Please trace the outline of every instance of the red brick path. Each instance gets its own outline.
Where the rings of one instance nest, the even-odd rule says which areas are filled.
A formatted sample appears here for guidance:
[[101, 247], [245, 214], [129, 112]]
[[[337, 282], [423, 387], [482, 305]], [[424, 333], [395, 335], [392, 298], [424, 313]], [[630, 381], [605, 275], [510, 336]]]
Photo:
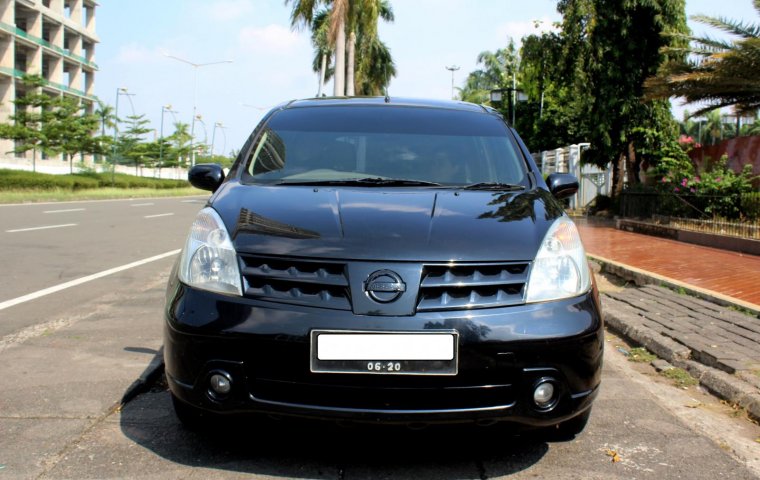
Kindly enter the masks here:
[[611, 226], [576, 220], [587, 253], [676, 280], [686, 284], [709, 290], [760, 306], [760, 257], [712, 248], [699, 246], [652, 236], [621, 231]]

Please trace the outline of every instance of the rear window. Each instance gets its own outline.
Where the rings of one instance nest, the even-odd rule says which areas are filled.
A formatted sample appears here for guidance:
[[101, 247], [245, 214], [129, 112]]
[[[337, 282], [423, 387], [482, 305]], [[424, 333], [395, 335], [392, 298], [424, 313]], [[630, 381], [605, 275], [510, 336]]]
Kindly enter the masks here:
[[372, 177], [423, 181], [455, 186], [482, 182], [525, 183], [526, 165], [505, 124], [497, 117], [483, 113], [441, 109], [394, 106], [337, 106], [333, 107], [302, 107], [283, 110], [273, 115], [255, 143], [246, 162], [244, 181], [258, 183], [345, 180]]

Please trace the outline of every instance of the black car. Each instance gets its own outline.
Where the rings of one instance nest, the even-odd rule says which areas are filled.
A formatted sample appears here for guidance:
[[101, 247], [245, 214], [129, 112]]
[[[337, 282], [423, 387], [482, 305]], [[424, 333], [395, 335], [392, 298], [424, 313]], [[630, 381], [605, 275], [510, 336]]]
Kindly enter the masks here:
[[209, 416], [250, 413], [355, 421], [412, 424], [507, 421], [532, 427], [558, 426], [555, 430], [571, 436], [583, 430], [599, 388], [603, 347], [603, 329], [598, 295], [577, 230], [559, 200], [576, 192], [577, 180], [568, 174], [553, 174], [544, 180], [519, 136], [494, 109], [467, 103], [383, 98], [295, 100], [272, 109], [254, 130], [226, 177], [218, 165], [197, 165], [189, 173], [191, 184], [214, 192], [205, 208], [199, 212], [169, 282], [165, 314], [165, 367], [175, 409], [182, 422], [194, 426]]

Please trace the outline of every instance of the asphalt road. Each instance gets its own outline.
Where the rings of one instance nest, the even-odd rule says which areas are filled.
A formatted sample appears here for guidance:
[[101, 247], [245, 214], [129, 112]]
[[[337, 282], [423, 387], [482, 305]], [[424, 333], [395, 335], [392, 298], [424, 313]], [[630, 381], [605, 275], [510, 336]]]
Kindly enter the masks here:
[[11, 309], [7, 304], [51, 288], [180, 249], [196, 212], [203, 206], [207, 197], [167, 198], [10, 205], [0, 205], [0, 328], [0, 337], [44, 321], [48, 318], [48, 308], [54, 305], [57, 310], [73, 307], [90, 298], [95, 298], [110, 292], [122, 290], [119, 284], [113, 282], [112, 275], [90, 281], [80, 286], [18, 304]]
[[[417, 479], [490, 478], [751, 479], [760, 471], [757, 444], [735, 443], [732, 433], [742, 426], [735, 420], [694, 406], [699, 392], [683, 391], [654, 381], [631, 366], [610, 342], [607, 347], [603, 385], [587, 430], [573, 441], [553, 444], [526, 437], [515, 438], [507, 429], [436, 428], [419, 431], [282, 422], [237, 423], [214, 435], [187, 432], [173, 416], [168, 392], [160, 384], [118, 409], [114, 408], [130, 385], [159, 354], [164, 286], [170, 269], [194, 215], [204, 202], [204, 198], [67, 203], [40, 205], [0, 206], [0, 375], [0, 478], [339, 478], [413, 478]], [[73, 286], [72, 282], [111, 270], [110, 274]], [[61, 285], [70, 287], [51, 293], [48, 289]], [[748, 460], [738, 461], [731, 451]]]

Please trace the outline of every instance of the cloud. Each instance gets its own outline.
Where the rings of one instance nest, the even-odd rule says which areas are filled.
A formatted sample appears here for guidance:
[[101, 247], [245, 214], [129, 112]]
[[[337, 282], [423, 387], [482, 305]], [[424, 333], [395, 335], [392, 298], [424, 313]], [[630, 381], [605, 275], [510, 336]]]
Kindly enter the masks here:
[[292, 31], [287, 27], [276, 24], [271, 24], [264, 27], [248, 27], [244, 28], [239, 32], [238, 39], [242, 49], [253, 52], [283, 54], [290, 53], [296, 50], [307, 47], [306, 38], [301, 34]]
[[497, 27], [497, 35], [499, 40], [503, 41], [507, 38], [512, 38], [518, 46], [521, 42], [521, 39], [525, 36], [533, 34], [540, 35], [541, 33], [553, 31], [557, 33], [558, 29], [554, 25], [553, 20], [547, 17], [542, 17], [541, 19], [526, 21], [512, 21], [501, 24]]
[[212, 2], [209, 6], [208, 12], [210, 19], [221, 22], [234, 20], [238, 20], [254, 11], [253, 1], [249, 0], [217, 0]]
[[153, 49], [140, 45], [132, 43], [132, 44], [125, 45], [120, 48], [117, 57], [117, 62], [127, 64], [143, 64], [155, 61], [162, 56], [161, 52], [157, 49]]

